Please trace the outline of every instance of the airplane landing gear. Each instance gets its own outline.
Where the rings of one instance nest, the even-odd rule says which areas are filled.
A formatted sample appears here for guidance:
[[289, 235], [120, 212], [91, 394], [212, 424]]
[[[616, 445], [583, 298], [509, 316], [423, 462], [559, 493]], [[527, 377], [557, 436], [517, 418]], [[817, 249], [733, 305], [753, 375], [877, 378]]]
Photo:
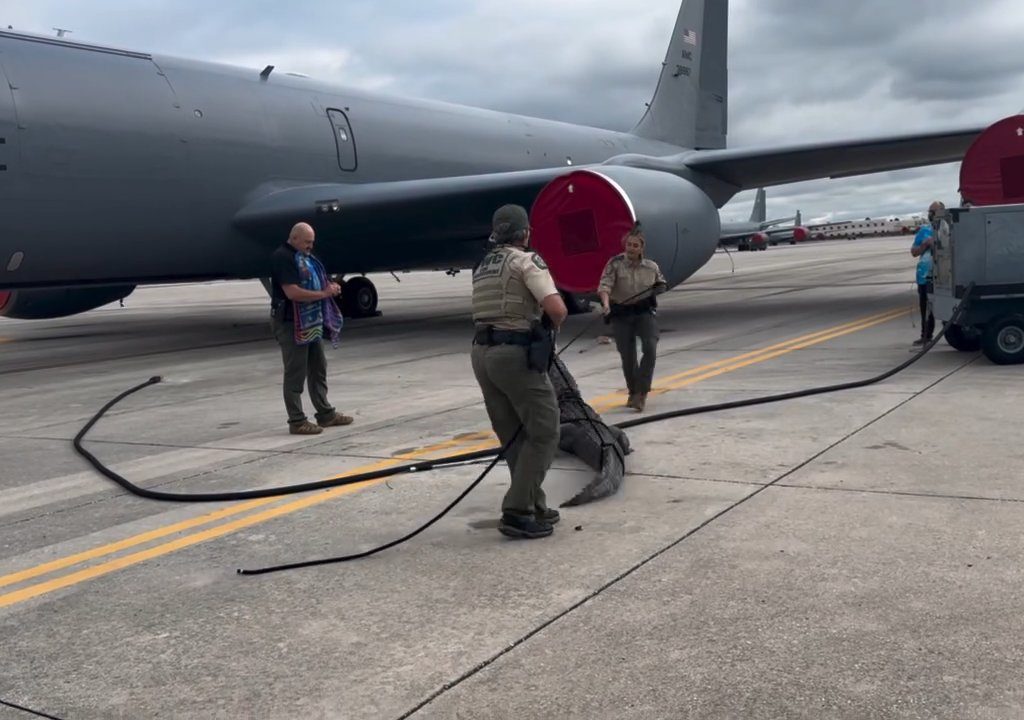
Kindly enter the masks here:
[[342, 288], [341, 303], [342, 314], [347, 317], [358, 318], [376, 316], [381, 314], [378, 310], [378, 294], [374, 284], [368, 278], [357, 276], [344, 281]]

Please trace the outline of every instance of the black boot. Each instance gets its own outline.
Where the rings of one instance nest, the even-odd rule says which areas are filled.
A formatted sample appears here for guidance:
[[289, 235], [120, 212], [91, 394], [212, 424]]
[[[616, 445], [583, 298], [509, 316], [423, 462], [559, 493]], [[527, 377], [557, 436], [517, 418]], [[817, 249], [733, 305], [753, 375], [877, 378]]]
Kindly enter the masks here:
[[535, 518], [538, 522], [553, 525], [557, 523], [560, 519], [560, 515], [557, 510], [550, 508], [544, 508], [543, 511], [537, 511], [535, 514]]
[[531, 539], [546, 537], [552, 534], [553, 526], [546, 522], [539, 522], [532, 516], [526, 516], [503, 513], [498, 526], [499, 532], [509, 537]]

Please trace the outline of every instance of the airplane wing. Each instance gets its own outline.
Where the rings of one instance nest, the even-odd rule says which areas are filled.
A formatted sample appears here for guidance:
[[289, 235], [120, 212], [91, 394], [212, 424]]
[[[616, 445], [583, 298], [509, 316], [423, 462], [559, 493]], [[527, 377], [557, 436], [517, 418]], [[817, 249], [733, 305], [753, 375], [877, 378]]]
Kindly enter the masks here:
[[538, 193], [547, 183], [574, 168], [560, 166], [545, 169], [464, 176], [359, 184], [323, 184], [265, 185], [251, 195], [252, 200], [235, 215], [233, 224], [248, 235], [262, 239], [286, 236], [292, 225], [300, 221], [312, 222], [321, 230], [359, 237], [361, 242], [398, 237], [413, 241], [472, 241], [485, 239], [490, 235], [492, 215], [495, 209], [504, 203], [518, 203], [529, 209]]
[[762, 224], [762, 229], [766, 231], [770, 228], [786, 223], [796, 222], [796, 216], [794, 216], [767, 221]]
[[[321, 228], [359, 237], [364, 242], [401, 236], [407, 240], [424, 242], [484, 240], [489, 234], [492, 212], [503, 203], [518, 203], [529, 209], [540, 190], [549, 182], [570, 171], [592, 166], [580, 165], [464, 176], [359, 184], [264, 185], [251, 195], [252, 200], [235, 215], [234, 225], [254, 238], [281, 238], [296, 221], [314, 222]], [[975, 128], [843, 142], [829, 142], [768, 148], [696, 151], [668, 157], [627, 155], [609, 159], [608, 164], [622, 164], [677, 173], [687, 168], [722, 180], [741, 189], [752, 188], [826, 177], [842, 177], [960, 160], [970, 143], [984, 128]]]
[[840, 142], [826, 142], [766, 148], [743, 148], [697, 151], [683, 157], [682, 162], [690, 169], [713, 176], [741, 189], [748, 189], [828, 177], [836, 178], [950, 162], [960, 161], [971, 143], [985, 128], [974, 127], [952, 130]]

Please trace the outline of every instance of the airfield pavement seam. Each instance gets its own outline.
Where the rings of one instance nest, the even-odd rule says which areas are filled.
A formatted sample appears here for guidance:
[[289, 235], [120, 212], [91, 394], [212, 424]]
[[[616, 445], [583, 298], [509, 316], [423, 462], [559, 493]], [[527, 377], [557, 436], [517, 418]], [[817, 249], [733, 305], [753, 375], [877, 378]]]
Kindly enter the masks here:
[[726, 484], [738, 485], [759, 486], [769, 484], [770, 480], [760, 481], [749, 480], [749, 481], [689, 476], [676, 475], [667, 473], [640, 472], [632, 471], [626, 473], [626, 477], [640, 477], [644, 478], [657, 479], [661, 478], [665, 479]]
[[516, 648], [595, 598], [651, 562], [702, 530], [714, 522], [763, 492], [776, 486], [781, 480], [792, 475], [858, 434], [893, 413], [977, 360], [976, 356], [949, 371], [884, 412], [860, 426], [798, 464], [770, 482], [758, 487], [750, 493], [711, 516], [678, 538], [632, 566], [539, 625], [501, 650], [435, 691], [414, 707], [399, 716], [396, 720], [405, 720], [444, 694], [488, 667]]
[[1007, 498], [936, 493], [886, 490], [848, 487], [830, 487], [796, 484], [780, 484], [775, 487], [838, 492], [883, 495], [929, 499], [960, 500], [1001, 503], [1024, 503], [1024, 498]]

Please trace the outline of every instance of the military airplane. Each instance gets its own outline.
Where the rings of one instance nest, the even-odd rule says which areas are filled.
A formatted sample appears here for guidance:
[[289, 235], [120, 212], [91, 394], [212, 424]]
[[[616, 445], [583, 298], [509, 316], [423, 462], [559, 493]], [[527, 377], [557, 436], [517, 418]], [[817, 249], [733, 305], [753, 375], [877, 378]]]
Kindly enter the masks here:
[[719, 244], [719, 208], [741, 190], [824, 177], [841, 177], [959, 160], [982, 127], [776, 147], [726, 148], [728, 0], [683, 0], [652, 99], [632, 131], [619, 132], [449, 104], [347, 89], [266, 67], [246, 69], [12, 31], [0, 31], [0, 316], [44, 319], [87, 311], [126, 296], [139, 284], [266, 277], [270, 255], [296, 221], [309, 221], [317, 230], [317, 252], [333, 274], [348, 276], [342, 301], [348, 315], [370, 315], [377, 309], [377, 291], [363, 275], [367, 272], [471, 268], [482, 254], [494, 208], [511, 201], [530, 208], [533, 245], [547, 261], [560, 288], [569, 293], [593, 293], [605, 260], [621, 250], [621, 235], [639, 219], [647, 230], [648, 254], [660, 264], [671, 287], [679, 284], [707, 262]]
[[[754, 204], [750, 218], [747, 222], [720, 222], [720, 247], [736, 246], [739, 251], [765, 250], [769, 244], [774, 245], [781, 241], [789, 241], [794, 244], [807, 238], [807, 230], [801, 224], [801, 218], [799, 209], [794, 217], [766, 220], [766, 192], [764, 188], [759, 188], [756, 194]], [[792, 221], [792, 226], [776, 227]]]

